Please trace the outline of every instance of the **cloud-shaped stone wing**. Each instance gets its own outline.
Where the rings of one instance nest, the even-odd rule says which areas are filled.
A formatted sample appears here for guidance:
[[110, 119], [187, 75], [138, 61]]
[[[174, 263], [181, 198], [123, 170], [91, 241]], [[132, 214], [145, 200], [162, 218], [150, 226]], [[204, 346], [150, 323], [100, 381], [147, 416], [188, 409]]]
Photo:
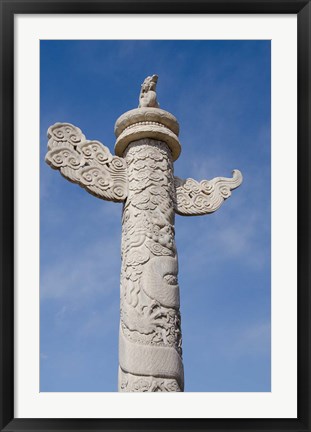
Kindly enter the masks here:
[[217, 177], [211, 180], [205, 180], [198, 182], [190, 178], [185, 180], [175, 177], [175, 188], [176, 194], [175, 211], [177, 214], [189, 216], [196, 215], [202, 215], [214, 212], [221, 206], [224, 201], [231, 196], [231, 191], [239, 186], [242, 182], [243, 178], [241, 172], [238, 170], [233, 170], [233, 178]]
[[73, 125], [68, 123], [56, 123], [48, 129], [48, 150], [45, 161], [54, 169], [59, 170], [64, 177], [70, 181], [79, 185], [95, 196], [102, 199], [118, 202], [124, 201], [127, 195], [127, 176], [126, 163], [124, 159], [116, 156], [112, 156], [108, 148], [98, 141], [93, 141], [87, 140], [81, 130]]

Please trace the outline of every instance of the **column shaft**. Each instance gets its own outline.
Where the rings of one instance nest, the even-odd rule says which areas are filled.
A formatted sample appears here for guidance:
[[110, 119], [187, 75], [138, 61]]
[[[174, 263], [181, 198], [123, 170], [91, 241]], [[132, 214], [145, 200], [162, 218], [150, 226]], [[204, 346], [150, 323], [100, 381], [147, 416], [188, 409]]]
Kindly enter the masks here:
[[119, 363], [119, 391], [183, 391], [183, 371], [181, 341], [179, 289], [177, 278], [178, 264], [174, 232], [174, 193], [173, 162], [171, 152], [166, 143], [152, 139], [143, 139], [130, 143], [124, 153], [127, 164], [129, 191], [124, 205], [122, 223], [121, 309]]

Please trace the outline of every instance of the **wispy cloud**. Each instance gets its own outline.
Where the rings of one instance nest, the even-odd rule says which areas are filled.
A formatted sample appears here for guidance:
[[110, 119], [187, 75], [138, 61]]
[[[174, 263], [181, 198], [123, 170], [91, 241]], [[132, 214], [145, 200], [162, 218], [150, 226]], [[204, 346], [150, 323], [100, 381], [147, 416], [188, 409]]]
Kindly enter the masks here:
[[[247, 356], [255, 357], [258, 356], [266, 356], [270, 355], [271, 333], [271, 327], [269, 321], [252, 322], [249, 326], [225, 328], [226, 335], [226, 339], [228, 342], [225, 347], [221, 344], [218, 345], [220, 350], [223, 350], [223, 354], [230, 357], [239, 358]], [[221, 340], [221, 336], [218, 332], [219, 340]]]
[[61, 255], [53, 263], [52, 260], [42, 274], [40, 291], [41, 299], [56, 298], [63, 298], [78, 299], [86, 301], [89, 296], [99, 295], [106, 295], [113, 290], [118, 290], [119, 284], [119, 277], [120, 253], [119, 246], [114, 238], [110, 238], [101, 243], [95, 244], [91, 243], [77, 254], [74, 257]]

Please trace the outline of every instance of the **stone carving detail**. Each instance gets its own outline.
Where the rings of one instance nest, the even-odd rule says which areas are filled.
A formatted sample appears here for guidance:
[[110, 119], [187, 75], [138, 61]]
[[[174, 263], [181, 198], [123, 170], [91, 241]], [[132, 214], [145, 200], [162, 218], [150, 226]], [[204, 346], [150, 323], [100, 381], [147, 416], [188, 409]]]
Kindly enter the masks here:
[[165, 126], [178, 136], [179, 132], [179, 125], [176, 117], [167, 111], [157, 108], [147, 107], [149, 108], [139, 108], [133, 109], [124, 113], [118, 118], [116, 122], [114, 131], [117, 138], [121, 134], [123, 130], [132, 125], [141, 123], [150, 123], [154, 122], [159, 123]]
[[122, 257], [120, 348], [119, 352], [120, 374], [119, 391], [183, 391], [183, 375], [179, 302], [179, 288], [177, 278], [178, 269], [174, 227], [174, 205], [175, 195], [172, 154], [166, 143], [150, 139], [144, 139], [130, 143], [124, 154], [127, 163], [129, 186], [128, 196], [124, 206], [122, 226]]
[[180, 146], [178, 138], [173, 132], [161, 123], [153, 122], [139, 122], [125, 128], [122, 133], [118, 137], [116, 145], [118, 148], [122, 148], [122, 154], [130, 142], [137, 141], [146, 138], [154, 139], [158, 141], [162, 141], [165, 139], [166, 144], [169, 146], [174, 153], [176, 159], [180, 153]]
[[80, 129], [68, 123], [56, 123], [48, 129], [48, 152], [46, 156], [46, 162], [54, 169], [58, 169], [65, 178], [79, 185], [92, 194], [99, 198], [119, 202], [123, 202], [127, 195], [127, 180], [126, 163], [124, 159], [116, 156], [112, 156], [108, 148], [98, 141], [94, 141], [86, 140], [86, 138]]
[[138, 377], [132, 374], [124, 373], [120, 367], [119, 370], [119, 387], [122, 392], [182, 392], [176, 380], [173, 380], [165, 378], [161, 378], [150, 376]]
[[159, 104], [157, 101], [156, 89], [156, 85], [158, 80], [158, 76], [157, 75], [147, 76], [146, 78], [141, 86], [141, 90], [139, 98], [139, 108], [144, 107], [152, 107], [159, 108]]
[[176, 198], [175, 207], [176, 214], [184, 215], [202, 215], [214, 212], [220, 207], [225, 200], [231, 196], [231, 190], [235, 189], [241, 184], [243, 179], [240, 170], [233, 170], [233, 178], [217, 177], [211, 180], [205, 180], [198, 182], [190, 178], [185, 180], [175, 177]]

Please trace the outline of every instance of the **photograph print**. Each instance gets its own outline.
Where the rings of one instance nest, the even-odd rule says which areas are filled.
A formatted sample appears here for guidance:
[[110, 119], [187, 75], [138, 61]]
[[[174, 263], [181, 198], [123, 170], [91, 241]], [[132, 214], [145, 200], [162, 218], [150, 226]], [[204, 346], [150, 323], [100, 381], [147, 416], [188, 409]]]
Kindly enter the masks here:
[[40, 40], [40, 392], [271, 392], [271, 42], [267, 40]]

